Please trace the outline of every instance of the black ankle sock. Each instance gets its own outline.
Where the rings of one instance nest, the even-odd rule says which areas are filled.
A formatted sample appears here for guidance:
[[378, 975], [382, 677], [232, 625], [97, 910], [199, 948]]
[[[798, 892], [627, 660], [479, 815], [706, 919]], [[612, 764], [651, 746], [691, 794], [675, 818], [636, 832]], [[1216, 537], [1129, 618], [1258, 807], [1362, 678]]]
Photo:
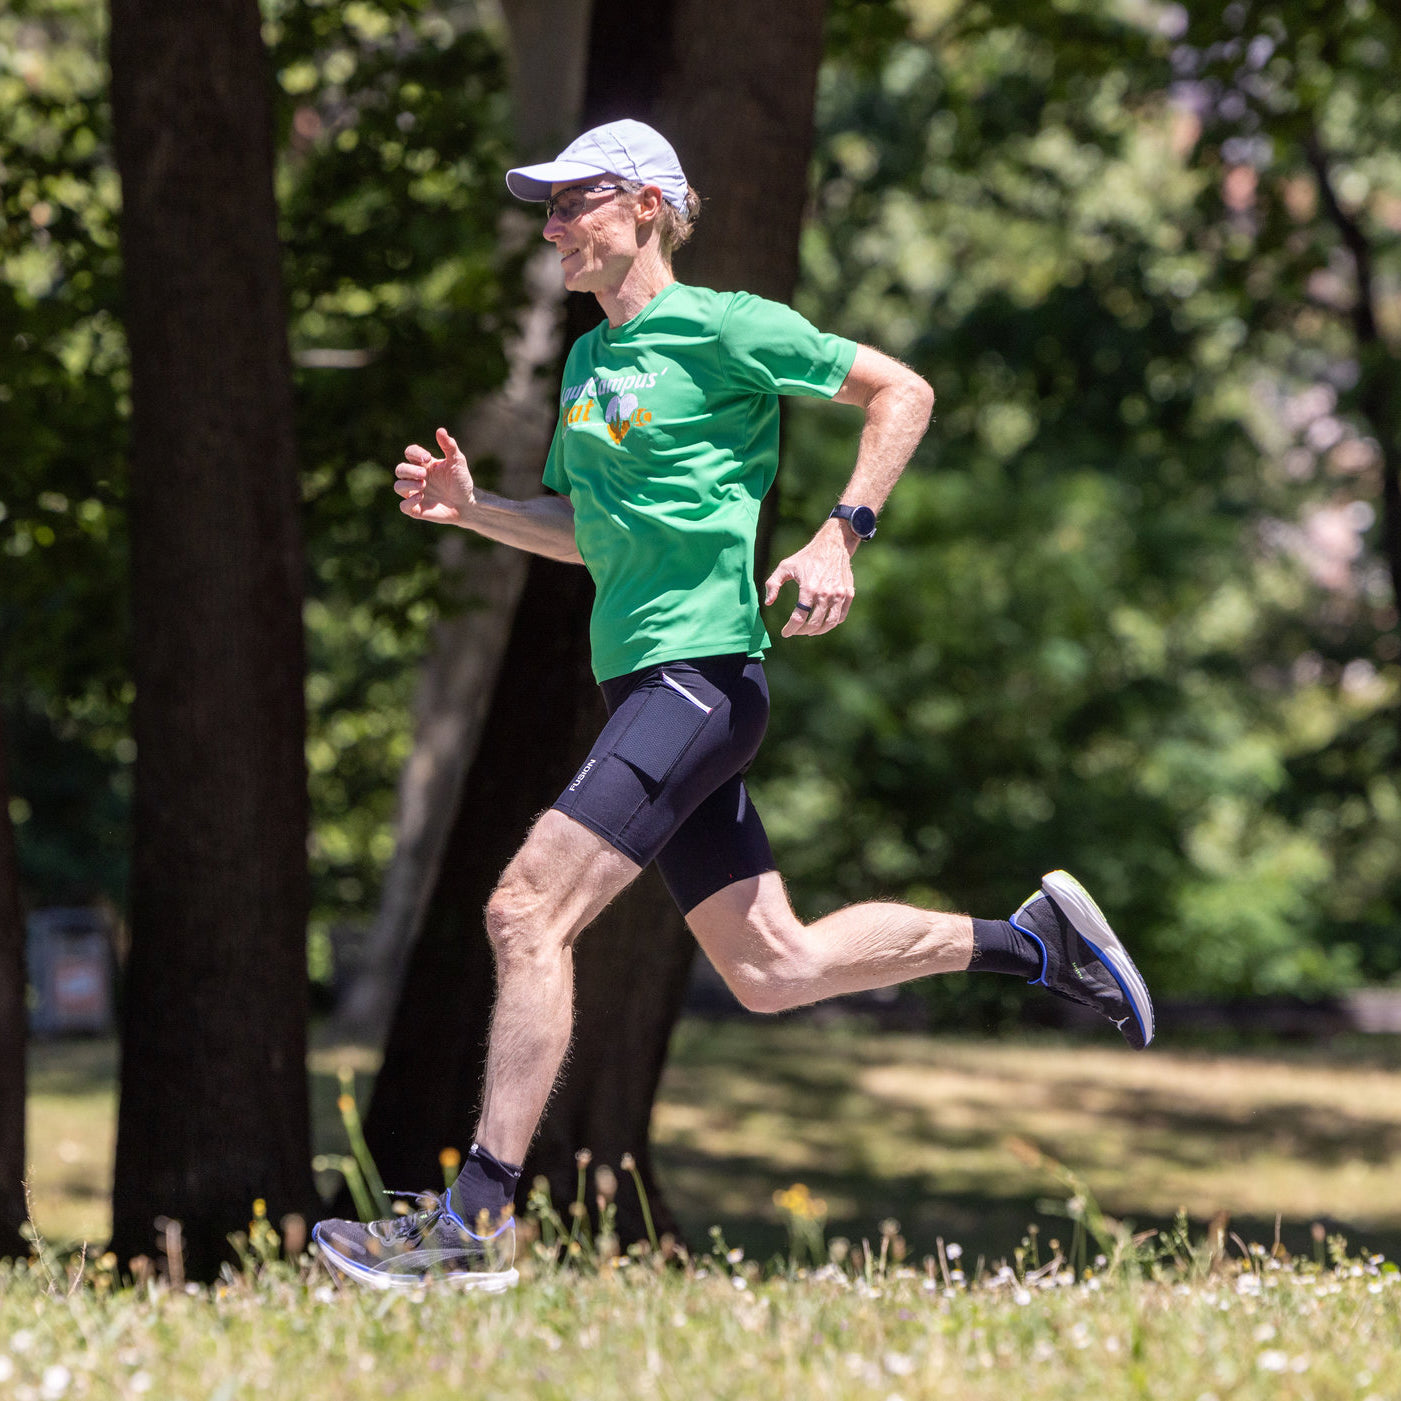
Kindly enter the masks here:
[[969, 972], [994, 972], [1025, 977], [1030, 981], [1040, 977], [1043, 961], [1041, 948], [1033, 940], [1007, 920], [988, 920], [973, 918], [974, 949]]
[[449, 1198], [452, 1209], [469, 1227], [474, 1225], [480, 1213], [486, 1211], [495, 1222], [512, 1203], [521, 1174], [521, 1167], [503, 1162], [477, 1144], [472, 1144], [460, 1173], [450, 1189]]

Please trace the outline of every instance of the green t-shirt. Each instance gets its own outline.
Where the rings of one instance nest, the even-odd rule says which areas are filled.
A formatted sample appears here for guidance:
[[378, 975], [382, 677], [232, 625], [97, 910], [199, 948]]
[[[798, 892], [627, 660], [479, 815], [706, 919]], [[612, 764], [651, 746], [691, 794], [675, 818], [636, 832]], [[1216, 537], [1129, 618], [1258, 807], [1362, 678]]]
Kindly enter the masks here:
[[577, 547], [597, 586], [590, 631], [594, 674], [601, 681], [666, 661], [737, 652], [757, 657], [768, 644], [753, 567], [759, 506], [778, 469], [779, 394], [831, 397], [840, 389], [856, 355], [856, 343], [820, 332], [789, 307], [745, 293], [720, 293], [672, 282], [632, 319], [616, 329], [605, 323], [576, 341], [566, 361], [560, 416], [544, 472], [545, 486], [568, 496], [574, 508]]

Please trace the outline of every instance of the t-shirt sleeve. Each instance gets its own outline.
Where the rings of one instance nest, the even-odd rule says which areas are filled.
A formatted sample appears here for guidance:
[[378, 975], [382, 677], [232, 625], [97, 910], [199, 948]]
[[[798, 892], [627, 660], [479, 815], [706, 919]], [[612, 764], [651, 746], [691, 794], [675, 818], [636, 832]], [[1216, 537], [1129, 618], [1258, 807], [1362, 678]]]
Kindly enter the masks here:
[[719, 345], [722, 365], [730, 380], [757, 393], [802, 395], [829, 398], [836, 394], [851, 369], [858, 347], [856, 342], [819, 330], [797, 312], [780, 303], [744, 293], [736, 293], [721, 323]]
[[570, 488], [569, 480], [563, 465], [563, 434], [557, 424], [547, 456], [542, 478], [544, 485], [551, 490], [562, 495], [568, 495]]

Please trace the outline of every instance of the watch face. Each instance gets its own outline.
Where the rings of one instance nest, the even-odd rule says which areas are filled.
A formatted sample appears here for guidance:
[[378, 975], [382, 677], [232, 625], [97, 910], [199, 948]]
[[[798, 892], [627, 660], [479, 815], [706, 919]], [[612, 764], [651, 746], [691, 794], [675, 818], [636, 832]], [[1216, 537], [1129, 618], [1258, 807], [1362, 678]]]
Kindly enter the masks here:
[[876, 525], [876, 517], [874, 512], [871, 508], [864, 506], [858, 506], [853, 511], [850, 518], [850, 523], [855, 533], [864, 538], [869, 538], [875, 533]]

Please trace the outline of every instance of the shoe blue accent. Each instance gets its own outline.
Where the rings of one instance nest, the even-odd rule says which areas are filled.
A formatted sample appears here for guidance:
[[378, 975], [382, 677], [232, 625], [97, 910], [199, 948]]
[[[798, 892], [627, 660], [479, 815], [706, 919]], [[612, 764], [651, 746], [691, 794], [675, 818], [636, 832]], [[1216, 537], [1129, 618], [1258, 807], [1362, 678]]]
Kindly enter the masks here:
[[1017, 916], [1023, 913], [1026, 907], [1024, 904], [1011, 918], [1009, 922], [1036, 945], [1040, 951], [1042, 963], [1041, 971], [1036, 979], [1029, 980], [1028, 986], [1048, 986], [1045, 980], [1048, 963], [1048, 955], [1046, 943], [1031, 929], [1017, 922]]

